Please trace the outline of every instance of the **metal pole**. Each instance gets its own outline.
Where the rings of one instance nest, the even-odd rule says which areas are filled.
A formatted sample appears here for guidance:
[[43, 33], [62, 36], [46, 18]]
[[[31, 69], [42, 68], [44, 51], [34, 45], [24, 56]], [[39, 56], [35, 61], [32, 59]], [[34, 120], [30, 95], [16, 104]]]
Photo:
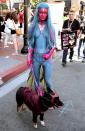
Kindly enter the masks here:
[[0, 10], [0, 14], [2, 17], [2, 9], [1, 0], [0, 2], [0, 8], [1, 12]]
[[11, 1], [9, 0], [9, 9], [11, 12]]
[[24, 45], [21, 51], [22, 54], [28, 53], [28, 45], [27, 36], [28, 32], [27, 34], [28, 30], [28, 8], [29, 0], [24, 0], [24, 37], [23, 35], [24, 39]]

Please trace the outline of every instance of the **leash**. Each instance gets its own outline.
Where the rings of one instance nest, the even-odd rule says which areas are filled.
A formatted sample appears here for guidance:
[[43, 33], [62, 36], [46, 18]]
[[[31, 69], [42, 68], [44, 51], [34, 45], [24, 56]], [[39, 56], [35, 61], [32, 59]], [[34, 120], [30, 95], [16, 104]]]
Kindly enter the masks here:
[[34, 82], [35, 80], [36, 88], [37, 90], [41, 97], [43, 94], [43, 93], [36, 80], [33, 69], [32, 65], [30, 65], [30, 68], [33, 76]]

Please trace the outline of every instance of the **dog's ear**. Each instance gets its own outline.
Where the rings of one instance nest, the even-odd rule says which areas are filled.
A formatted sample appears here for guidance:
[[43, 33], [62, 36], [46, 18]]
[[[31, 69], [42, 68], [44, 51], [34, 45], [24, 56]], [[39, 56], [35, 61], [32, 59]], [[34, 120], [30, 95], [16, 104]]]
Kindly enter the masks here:
[[39, 97], [40, 100], [43, 106], [48, 107], [46, 108], [52, 107], [51, 99], [52, 99], [51, 95], [47, 92], [45, 92], [44, 91], [43, 96]]
[[48, 92], [44, 92], [43, 98], [44, 97], [49, 100], [53, 99], [52, 98], [52, 97]]
[[58, 108], [64, 105], [62, 101], [58, 98], [60, 97], [55, 97], [54, 100], [54, 105]]

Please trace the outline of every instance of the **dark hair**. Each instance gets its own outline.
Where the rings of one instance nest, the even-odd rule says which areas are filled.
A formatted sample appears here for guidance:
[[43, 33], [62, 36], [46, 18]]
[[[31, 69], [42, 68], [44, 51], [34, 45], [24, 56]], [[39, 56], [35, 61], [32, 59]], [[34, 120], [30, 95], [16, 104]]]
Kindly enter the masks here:
[[3, 22], [4, 20], [2, 16], [0, 16], [0, 22]]
[[11, 20], [11, 12], [8, 12], [5, 17], [5, 20], [6, 22], [9, 17]]
[[72, 12], [70, 13], [75, 13], [75, 11], [74, 10], [70, 10], [69, 13]]
[[11, 15], [11, 19], [14, 20], [15, 24], [19, 23], [18, 22], [18, 16], [16, 12], [12, 12]]

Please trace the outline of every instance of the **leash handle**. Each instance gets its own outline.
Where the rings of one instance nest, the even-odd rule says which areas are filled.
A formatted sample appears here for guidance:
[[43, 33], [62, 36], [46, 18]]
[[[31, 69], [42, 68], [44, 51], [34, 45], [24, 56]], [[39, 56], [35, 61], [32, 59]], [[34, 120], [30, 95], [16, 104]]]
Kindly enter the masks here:
[[34, 80], [38, 91], [39, 91], [40, 96], [44, 95], [43, 94], [42, 91], [39, 86], [36, 80], [33, 69], [32, 65], [30, 65], [30, 67], [33, 77]]

